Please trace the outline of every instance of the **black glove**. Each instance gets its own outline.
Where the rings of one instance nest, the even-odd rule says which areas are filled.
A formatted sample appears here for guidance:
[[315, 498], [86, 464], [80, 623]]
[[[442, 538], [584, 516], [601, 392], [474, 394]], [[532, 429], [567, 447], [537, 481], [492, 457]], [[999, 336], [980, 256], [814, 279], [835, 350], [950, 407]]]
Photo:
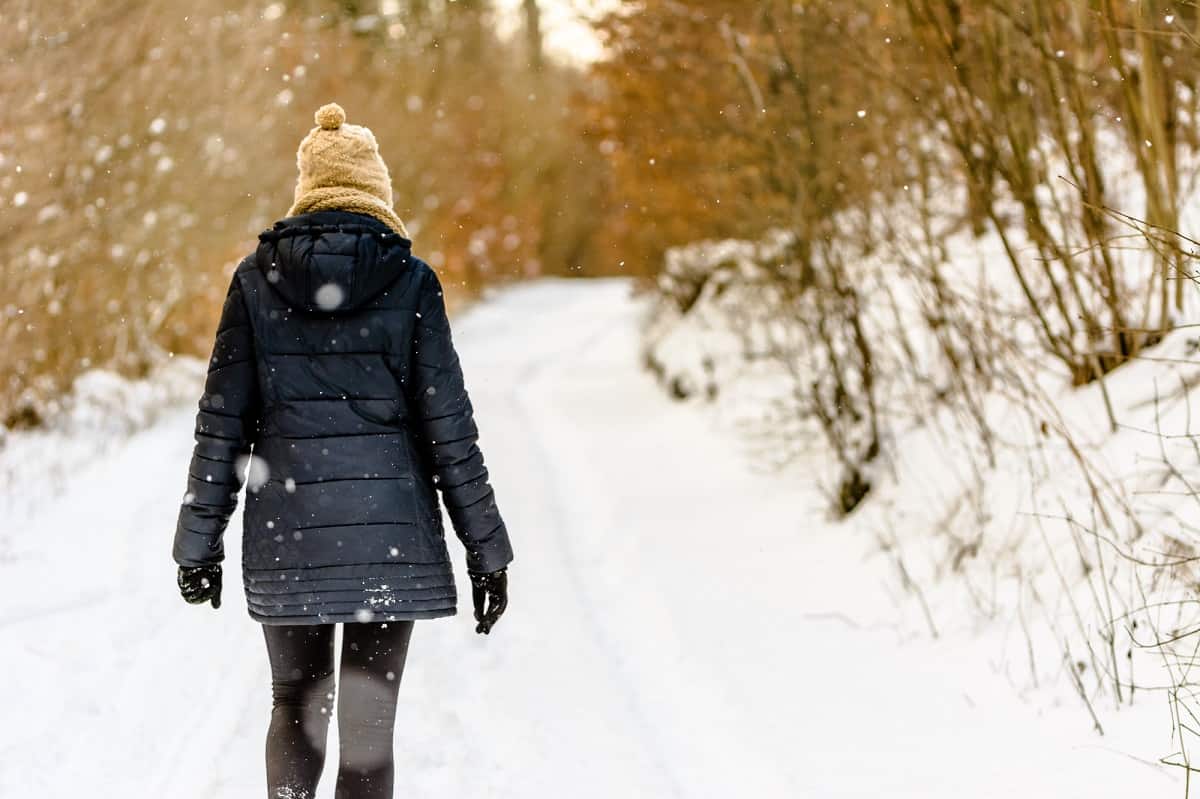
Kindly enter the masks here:
[[[489, 573], [469, 573], [472, 586], [472, 594], [475, 618], [478, 623], [476, 629], [477, 633], [488, 634], [508, 606], [506, 569], [502, 569]], [[485, 614], [485, 600], [490, 598], [490, 605]]]
[[192, 604], [201, 604], [211, 599], [213, 609], [219, 608], [221, 604], [222, 568], [220, 564], [212, 564], [198, 567], [180, 566], [178, 573], [178, 586], [185, 601]]

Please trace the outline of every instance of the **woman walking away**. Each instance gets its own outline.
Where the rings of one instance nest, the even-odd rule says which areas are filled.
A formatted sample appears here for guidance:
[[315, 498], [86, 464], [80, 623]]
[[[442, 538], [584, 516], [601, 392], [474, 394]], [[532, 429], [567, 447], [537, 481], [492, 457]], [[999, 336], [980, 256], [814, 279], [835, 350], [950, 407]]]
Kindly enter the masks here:
[[340, 747], [336, 798], [371, 799], [393, 796], [392, 736], [398, 689], [414, 621], [455, 614], [456, 594], [436, 486], [467, 556], [478, 633], [489, 633], [507, 605], [506, 567], [513, 555], [477, 442], [477, 429], [452, 340], [438, 276], [411, 252], [408, 232], [392, 208], [390, 177], [370, 129], [345, 123], [344, 110], [332, 103], [321, 108], [298, 153], [299, 177], [289, 215], [261, 234], [256, 250], [238, 265], [228, 290], [197, 415], [194, 452], [173, 545], [180, 591], [186, 601], [220, 607], [222, 538], [245, 475], [247, 490], [242, 543], [243, 585], [250, 615], [263, 626], [272, 677], [273, 708], [266, 746], [267, 782], [271, 799], [313, 797], [321, 774], [334, 695], [334, 625], [344, 623], [337, 704]]

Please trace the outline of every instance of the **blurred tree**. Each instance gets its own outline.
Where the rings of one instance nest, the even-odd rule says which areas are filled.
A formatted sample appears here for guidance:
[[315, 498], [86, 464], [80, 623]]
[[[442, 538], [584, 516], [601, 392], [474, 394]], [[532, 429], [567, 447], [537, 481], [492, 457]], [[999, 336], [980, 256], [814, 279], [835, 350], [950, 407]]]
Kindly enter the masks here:
[[[844, 466], [851, 500], [863, 490], [854, 473], [879, 450], [878, 343], [868, 334], [871, 305], [888, 296], [888, 287], [858, 265], [878, 253], [914, 282], [913, 292], [947, 369], [911, 363], [914, 379], [935, 386], [934, 398], [975, 396], [970, 381], [991, 379], [993, 353], [1032, 345], [1080, 383], [1096, 378], [1156, 340], [1181, 308], [1184, 248], [1169, 234], [1179, 223], [1179, 149], [1190, 138], [1197, 100], [1195, 48], [1184, 48], [1196, 23], [1195, 8], [1177, 11], [1156, 0], [1138, 4], [928, 0], [883, 4], [859, 0], [694, 0], [628, 0], [600, 24], [612, 57], [593, 68], [595, 99], [582, 117], [586, 136], [609, 157], [614, 177], [606, 200], [604, 246], [629, 254], [637, 274], [655, 275], [668, 246], [709, 238], [758, 238], [771, 227], [794, 234], [793, 266], [780, 271], [771, 295], [781, 293], [790, 303], [762, 302], [763, 313], [787, 314], [808, 331], [802, 351], [779, 349], [790, 367], [802, 357], [799, 412], [818, 420]], [[963, 265], [951, 262], [944, 244], [963, 229], [997, 235], [1017, 294], [1018, 311], [1006, 302], [982, 308], [962, 300]], [[1156, 231], [1148, 258], [1126, 252], [1107, 208], [1143, 196], [1144, 208], [1127, 209]], [[990, 345], [983, 328], [990, 313], [1008, 319], [1002, 348]]]
[[543, 51], [543, 45], [541, 29], [541, 12], [537, 0], [523, 0], [523, 7], [527, 54], [531, 67], [538, 72], [542, 71], [544, 58]]
[[612, 190], [599, 209], [606, 225], [605, 249], [627, 264], [628, 272], [644, 275], [656, 273], [664, 248], [706, 237], [751, 236], [786, 220], [786, 205], [765, 190], [763, 142], [743, 134], [760, 112], [747, 100], [718, 27], [723, 14], [745, 19], [749, 5], [739, 0], [714, 0], [685, 4], [663, 0], [647, 0], [643, 3], [627, 3], [597, 25], [612, 57], [592, 66], [598, 85], [578, 103], [580, 125], [595, 148], [606, 155], [613, 170]]

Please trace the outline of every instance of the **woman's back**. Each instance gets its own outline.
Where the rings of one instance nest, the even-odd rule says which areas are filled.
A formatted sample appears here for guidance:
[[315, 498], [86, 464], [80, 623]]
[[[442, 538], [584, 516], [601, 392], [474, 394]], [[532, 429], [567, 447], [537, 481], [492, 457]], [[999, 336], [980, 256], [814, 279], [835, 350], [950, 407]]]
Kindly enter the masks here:
[[189, 566], [209, 562], [220, 552], [220, 533], [236, 502], [239, 461], [253, 445], [243, 535], [244, 583], [251, 616], [260, 622], [283, 624], [427, 618], [454, 614], [456, 597], [436, 489], [441, 489], [453, 522], [468, 551], [468, 568], [481, 572], [495, 571], [511, 561], [511, 551], [476, 442], [477, 430], [450, 335], [440, 284], [431, 268], [411, 254], [410, 242], [381, 222], [363, 214], [333, 210], [290, 216], [262, 234], [256, 252], [242, 261], [232, 279], [197, 420], [197, 445], [176, 538], [176, 560]]

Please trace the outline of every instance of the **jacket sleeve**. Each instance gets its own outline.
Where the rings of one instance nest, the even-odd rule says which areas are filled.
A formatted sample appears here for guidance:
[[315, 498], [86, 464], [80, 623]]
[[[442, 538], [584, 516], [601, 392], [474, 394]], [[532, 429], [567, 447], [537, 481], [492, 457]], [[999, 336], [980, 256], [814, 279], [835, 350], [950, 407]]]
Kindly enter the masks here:
[[406, 386], [418, 433], [456, 533], [466, 549], [468, 570], [474, 572], [494, 572], [506, 566], [514, 558], [507, 531], [498, 509], [481, 452], [477, 445], [478, 432], [457, 353], [453, 345], [440, 282], [433, 271], [428, 269], [422, 280], [413, 344], [412, 370]]
[[200, 398], [195, 427], [195, 445], [188, 472], [187, 487], [178, 518], [172, 557], [180, 565], [194, 566], [217, 563], [225, 559], [222, 538], [230, 517], [235, 509], [261, 410], [252, 330], [239, 278], [235, 272], [226, 297], [209, 363], [204, 393]]

